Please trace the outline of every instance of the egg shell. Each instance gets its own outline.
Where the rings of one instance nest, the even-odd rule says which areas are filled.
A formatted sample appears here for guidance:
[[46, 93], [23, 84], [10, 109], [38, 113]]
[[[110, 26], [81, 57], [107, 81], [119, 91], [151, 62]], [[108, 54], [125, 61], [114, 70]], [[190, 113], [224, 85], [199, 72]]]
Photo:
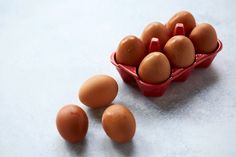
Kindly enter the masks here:
[[102, 116], [102, 125], [106, 134], [114, 141], [120, 143], [125, 143], [131, 140], [133, 137], [135, 133], [136, 128], [136, 124], [135, 119], [133, 115], [130, 110], [126, 107], [122, 105], [118, 104], [114, 104], [114, 105], [109, 106], [104, 112]]
[[171, 36], [173, 36], [173, 32], [175, 27], [177, 23], [181, 23], [183, 24], [185, 28], [185, 32], [187, 36], [189, 35], [192, 30], [196, 25], [196, 22], [194, 17], [190, 12], [186, 11], [181, 11], [177, 13], [166, 23], [166, 27], [170, 33]]
[[151, 39], [154, 38], [158, 38], [160, 43], [161, 49], [162, 49], [168, 40], [169, 38], [169, 33], [167, 28], [162, 23], [158, 22], [153, 22], [146, 26], [141, 36], [141, 39], [144, 43], [146, 47], [146, 49], [148, 49], [150, 44]]
[[127, 36], [121, 40], [117, 49], [116, 57], [116, 61], [121, 64], [134, 66], [138, 66], [139, 64], [145, 56], [146, 55], [146, 51], [144, 43], [138, 38], [136, 36], [130, 35], [131, 36]]
[[190, 39], [193, 43], [197, 53], [210, 53], [214, 51], [217, 47], [217, 35], [215, 30], [213, 26], [207, 23], [201, 23], [203, 24], [198, 24], [192, 31], [189, 37]]
[[118, 92], [118, 85], [116, 81], [111, 77], [107, 75], [95, 75], [84, 82], [81, 87], [79, 91], [79, 98], [82, 103], [89, 107], [94, 108], [98, 108], [107, 106], [111, 104], [111, 103], [115, 98]]
[[168, 40], [164, 48], [164, 52], [173, 67], [183, 68], [186, 67], [190, 66], [194, 61], [195, 59], [195, 50], [193, 45], [190, 39], [182, 35], [177, 35]]
[[155, 84], [160, 83], [166, 80], [170, 77], [171, 71], [171, 67], [169, 62], [167, 58], [163, 53], [159, 52], [152, 52], [145, 57], [140, 64], [138, 71], [139, 76], [142, 81], [149, 83]]
[[67, 105], [60, 109], [57, 115], [56, 121], [56, 125], [59, 132], [62, 137], [67, 141], [71, 143], [76, 143], [82, 140], [86, 135], [88, 128], [88, 118], [86, 114], [83, 109], [76, 105], [72, 104], [68, 105]]

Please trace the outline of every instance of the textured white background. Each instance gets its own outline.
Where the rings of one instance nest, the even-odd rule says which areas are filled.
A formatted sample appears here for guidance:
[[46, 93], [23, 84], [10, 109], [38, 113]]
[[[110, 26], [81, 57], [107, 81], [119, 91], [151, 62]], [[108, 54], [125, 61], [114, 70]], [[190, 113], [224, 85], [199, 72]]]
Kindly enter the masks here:
[[[18, 156], [31, 157], [39, 157], [108, 156], [126, 156], [185, 157], [236, 157], [236, 88], [235, 84], [236, 76], [236, 66], [235, 61], [236, 46], [235, 42], [236, 32], [236, 5], [234, 0], [217, 0], [213, 1], [200, 0], [191, 1], [187, 0], [179, 1], [168, 0], [164, 1], [153, 0], [148, 2], [131, 0], [130, 1], [90, 0], [85, 2], [76, 0], [42, 0], [38, 1], [28, 0], [0, 0], [0, 157], [14, 157]], [[224, 44], [224, 48], [209, 68], [196, 70], [185, 83], [173, 83], [162, 98], [148, 98], [143, 96], [134, 88], [123, 83], [117, 72], [109, 60], [110, 53], [115, 50], [120, 40], [128, 34], [140, 35], [143, 29], [149, 22], [158, 21], [165, 23], [175, 12], [183, 9], [191, 11], [198, 22], [210, 22], [216, 29], [219, 37]], [[78, 90], [83, 81], [93, 75], [102, 73], [113, 76], [119, 84], [119, 92], [114, 102], [125, 103], [135, 115], [137, 124], [137, 131], [132, 142], [122, 145], [115, 144], [105, 135], [100, 122], [102, 110], [93, 111], [81, 104], [77, 97]], [[57, 112], [63, 105], [69, 103], [76, 103], [83, 107], [89, 116], [89, 128], [87, 136], [82, 143], [75, 145], [68, 144], [59, 136], [55, 126], [55, 117]]]

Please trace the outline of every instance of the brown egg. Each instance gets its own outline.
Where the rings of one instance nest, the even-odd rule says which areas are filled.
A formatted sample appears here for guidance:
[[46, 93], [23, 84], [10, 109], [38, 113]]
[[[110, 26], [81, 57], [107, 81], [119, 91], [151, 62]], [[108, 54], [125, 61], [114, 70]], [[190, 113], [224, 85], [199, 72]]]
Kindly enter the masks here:
[[123, 64], [126, 65], [134, 66], [138, 66], [139, 64], [145, 56], [146, 54], [146, 52], [144, 44], [140, 39], [134, 36], [128, 36], [124, 38], [123, 38], [119, 44], [119, 45], [117, 49], [116, 55], [116, 59], [117, 63]]
[[129, 109], [124, 106], [119, 104], [114, 104], [116, 105], [112, 105], [105, 110], [102, 116], [102, 125], [107, 135], [113, 140], [119, 143], [124, 143], [130, 141], [133, 137], [135, 133], [136, 128], [136, 124], [135, 119], [133, 115], [130, 111]]
[[82, 140], [85, 136], [87, 132], [88, 128], [88, 119], [86, 114], [83, 109], [76, 105], [70, 104], [72, 105], [67, 105], [60, 109], [60, 110], [57, 115], [56, 121], [56, 125], [59, 132], [62, 137], [67, 141], [71, 143], [76, 143]]
[[180, 68], [187, 67], [191, 65], [194, 62], [195, 58], [195, 52], [194, 47], [191, 41], [191, 40], [186, 37], [181, 35], [178, 35], [173, 37], [165, 44], [164, 51], [172, 66]]
[[206, 23], [202, 23], [202, 24], [197, 25], [192, 31], [189, 37], [190, 39], [193, 43], [197, 53], [210, 53], [214, 51], [216, 49], [217, 45], [217, 35], [215, 30], [211, 25]]
[[94, 108], [104, 107], [110, 105], [116, 96], [118, 92], [118, 85], [116, 81], [111, 77], [106, 75], [95, 75], [84, 82], [79, 91], [79, 98], [82, 103], [89, 107]]
[[150, 42], [153, 37], [158, 38], [160, 42], [161, 49], [163, 48], [169, 38], [169, 33], [165, 26], [162, 23], [158, 22], [155, 22], [151, 23], [147, 26], [145, 28], [141, 36], [141, 38], [144, 43], [146, 47], [147, 50], [149, 47]]
[[176, 24], [178, 23], [182, 23], [184, 26], [186, 35], [188, 36], [192, 30], [196, 25], [195, 19], [191, 13], [187, 11], [181, 11], [177, 13], [167, 22], [166, 27], [169, 31], [171, 34], [171, 36], [173, 32]]
[[171, 71], [170, 63], [169, 62], [167, 58], [163, 53], [159, 52], [152, 52], [145, 57], [140, 64], [138, 71], [139, 76], [141, 80], [147, 83], [155, 84], [160, 83], [168, 79], [170, 75]]

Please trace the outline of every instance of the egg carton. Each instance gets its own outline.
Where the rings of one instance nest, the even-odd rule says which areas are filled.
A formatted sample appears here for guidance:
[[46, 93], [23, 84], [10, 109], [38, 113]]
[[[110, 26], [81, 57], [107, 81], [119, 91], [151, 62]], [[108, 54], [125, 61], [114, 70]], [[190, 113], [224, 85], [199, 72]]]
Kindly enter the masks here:
[[[138, 67], [133, 66], [129, 66], [117, 63], [115, 58], [116, 52], [113, 52], [110, 57], [111, 62], [116, 68], [124, 82], [125, 82], [129, 84], [135, 81], [139, 88], [139, 89], [143, 94], [145, 96], [154, 96], [158, 97], [163, 95], [171, 83], [173, 81], [177, 81], [182, 82], [186, 80], [187, 80], [194, 68], [206, 68], [210, 66], [216, 56], [221, 50], [223, 46], [222, 42], [218, 39], [218, 43], [217, 48], [213, 52], [206, 54], [198, 54], [200, 53], [195, 54], [195, 60], [193, 64], [185, 68], [178, 68], [172, 67], [171, 74], [169, 78], [165, 81], [161, 83], [157, 84], [152, 84], [144, 82], [139, 78], [138, 73]], [[150, 43], [148, 52], [150, 53], [151, 52], [160, 51], [160, 43], [158, 38], [152, 38], [151, 42]], [[173, 34], [174, 35], [185, 35], [184, 27], [182, 23], [177, 23], [175, 27]]]

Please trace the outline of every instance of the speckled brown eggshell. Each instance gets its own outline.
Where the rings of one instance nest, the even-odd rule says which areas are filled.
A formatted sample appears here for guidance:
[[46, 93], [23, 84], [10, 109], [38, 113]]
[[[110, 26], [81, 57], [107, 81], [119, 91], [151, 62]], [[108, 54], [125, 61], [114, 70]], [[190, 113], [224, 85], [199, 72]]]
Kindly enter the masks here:
[[190, 12], [186, 11], [179, 11], [181, 12], [177, 12], [166, 24], [166, 27], [169, 31], [171, 34], [170, 34], [171, 36], [173, 32], [176, 24], [178, 23], [182, 23], [184, 26], [186, 35], [188, 36], [192, 30], [196, 25], [196, 22], [194, 17]]
[[95, 75], [84, 82], [81, 87], [79, 91], [79, 98], [81, 102], [87, 106], [92, 108], [96, 108], [105, 107], [111, 104], [111, 103], [115, 98], [118, 92], [118, 85], [116, 81], [111, 77], [107, 75]]
[[118, 104], [114, 104], [114, 105], [109, 106], [104, 112], [102, 116], [102, 125], [106, 134], [114, 141], [120, 143], [125, 143], [131, 140], [133, 137], [135, 133], [136, 128], [136, 124], [135, 119], [133, 115], [130, 110], [126, 107], [122, 105]]
[[190, 39], [186, 37], [181, 35], [176, 35], [178, 36], [175, 36], [170, 39], [169, 39], [164, 48], [164, 52], [173, 67], [182, 68], [188, 67], [189, 66], [194, 62], [195, 58], [195, 50], [193, 45]]
[[60, 110], [57, 115], [56, 120], [56, 125], [59, 132], [62, 137], [67, 141], [71, 143], [76, 143], [82, 140], [85, 136], [87, 132], [88, 128], [88, 118], [86, 114], [83, 109], [76, 105], [70, 104], [71, 105], [67, 105], [60, 109]]
[[170, 64], [167, 58], [163, 53], [159, 52], [152, 52], [145, 57], [140, 64], [138, 71], [138, 74], [141, 80], [147, 83], [156, 84], [160, 83], [168, 79], [171, 73], [171, 69]]
[[168, 30], [162, 23], [158, 22], [153, 22], [146, 26], [141, 36], [141, 39], [144, 43], [146, 47], [147, 50], [149, 47], [150, 42], [153, 37], [158, 38], [160, 43], [161, 49], [162, 49], [168, 40], [169, 38], [169, 34]]
[[214, 51], [216, 49], [217, 45], [217, 35], [215, 30], [213, 26], [209, 24], [205, 23], [201, 23], [203, 24], [198, 24], [192, 31], [189, 37], [190, 39], [193, 43], [197, 53], [210, 53]]
[[131, 36], [133, 35], [125, 37], [121, 40], [117, 49], [115, 58], [116, 58], [117, 63], [123, 64], [126, 65], [134, 66], [138, 66], [139, 64], [145, 56], [146, 55], [146, 51], [144, 43], [138, 38], [135, 36]]

